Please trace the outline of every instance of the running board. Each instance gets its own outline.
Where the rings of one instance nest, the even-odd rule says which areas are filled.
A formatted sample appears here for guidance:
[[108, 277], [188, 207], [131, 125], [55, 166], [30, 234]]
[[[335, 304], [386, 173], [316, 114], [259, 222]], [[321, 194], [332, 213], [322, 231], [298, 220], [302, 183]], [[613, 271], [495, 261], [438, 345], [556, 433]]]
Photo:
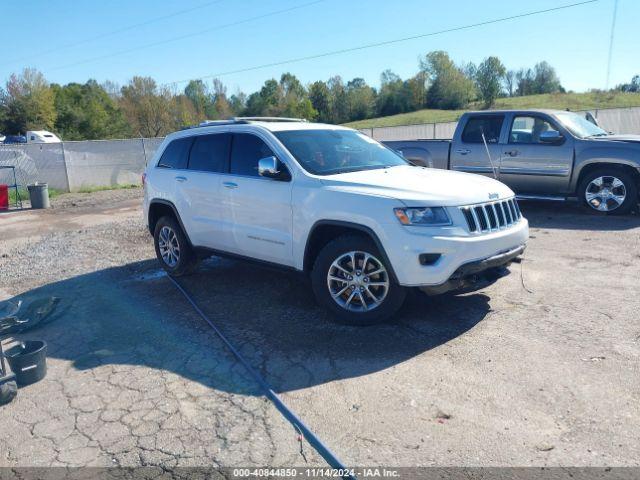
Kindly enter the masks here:
[[563, 202], [567, 200], [567, 197], [557, 196], [532, 195], [516, 195], [517, 200], [533, 200], [552, 201], [556, 201]]

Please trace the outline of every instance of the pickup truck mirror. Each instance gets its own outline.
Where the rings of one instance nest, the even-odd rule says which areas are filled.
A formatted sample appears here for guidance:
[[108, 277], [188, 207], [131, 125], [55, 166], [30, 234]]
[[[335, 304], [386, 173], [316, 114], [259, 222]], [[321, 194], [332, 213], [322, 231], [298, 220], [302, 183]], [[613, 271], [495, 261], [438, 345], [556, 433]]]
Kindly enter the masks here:
[[287, 170], [282, 168], [280, 161], [274, 156], [270, 156], [258, 160], [258, 171], [259, 175], [266, 178], [270, 178], [278, 180], [286, 180], [290, 178]]
[[559, 132], [555, 130], [547, 130], [549, 131], [542, 132], [539, 137], [539, 141], [542, 143], [546, 143], [553, 144], [561, 143], [564, 139], [563, 135]]

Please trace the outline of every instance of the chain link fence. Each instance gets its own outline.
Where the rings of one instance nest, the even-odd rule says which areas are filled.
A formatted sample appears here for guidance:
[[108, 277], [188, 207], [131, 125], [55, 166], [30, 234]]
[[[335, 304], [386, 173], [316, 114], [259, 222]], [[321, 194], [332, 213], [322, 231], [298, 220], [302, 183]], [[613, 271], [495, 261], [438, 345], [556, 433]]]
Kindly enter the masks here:
[[[86, 188], [112, 186], [127, 184], [139, 184], [147, 161], [153, 156], [163, 139], [159, 138], [140, 139], [66, 142], [48, 144], [0, 145], [0, 165], [15, 167], [17, 183], [22, 187], [35, 182], [46, 182], [51, 189], [67, 192], [80, 190]], [[9, 169], [0, 169], [0, 184], [13, 184], [13, 172]]]

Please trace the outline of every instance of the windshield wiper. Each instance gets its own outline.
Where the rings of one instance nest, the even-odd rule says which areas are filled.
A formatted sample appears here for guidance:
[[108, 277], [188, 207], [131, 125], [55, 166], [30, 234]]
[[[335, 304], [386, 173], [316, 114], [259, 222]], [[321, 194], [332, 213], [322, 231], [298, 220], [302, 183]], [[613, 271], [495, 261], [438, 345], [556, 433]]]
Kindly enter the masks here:
[[604, 132], [602, 133], [600, 133], [589, 135], [585, 138], [599, 137], [606, 136], [610, 135], [609, 134]]

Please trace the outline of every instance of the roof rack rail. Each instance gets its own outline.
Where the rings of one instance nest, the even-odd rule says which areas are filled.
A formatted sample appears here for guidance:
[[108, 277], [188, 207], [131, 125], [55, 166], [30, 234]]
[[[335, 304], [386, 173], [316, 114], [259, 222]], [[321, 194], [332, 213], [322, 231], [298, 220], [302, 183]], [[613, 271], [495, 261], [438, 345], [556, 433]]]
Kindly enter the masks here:
[[253, 121], [270, 122], [308, 122], [308, 120], [299, 118], [275, 117], [267, 117], [255, 116], [253, 117], [234, 117], [231, 119], [238, 121], [242, 121], [249, 122]]
[[245, 124], [256, 121], [265, 122], [298, 122], [305, 123], [309, 120], [297, 118], [277, 117], [261, 117], [258, 116], [254, 117], [234, 117], [224, 120], [206, 120], [196, 125], [187, 126], [182, 128], [182, 130], [211, 126], [216, 126], [240, 124]]
[[221, 125], [244, 124], [249, 123], [243, 120], [234, 118], [231, 118], [226, 120], [206, 120], [196, 125], [187, 126], [182, 128], [182, 130], [211, 126]]

